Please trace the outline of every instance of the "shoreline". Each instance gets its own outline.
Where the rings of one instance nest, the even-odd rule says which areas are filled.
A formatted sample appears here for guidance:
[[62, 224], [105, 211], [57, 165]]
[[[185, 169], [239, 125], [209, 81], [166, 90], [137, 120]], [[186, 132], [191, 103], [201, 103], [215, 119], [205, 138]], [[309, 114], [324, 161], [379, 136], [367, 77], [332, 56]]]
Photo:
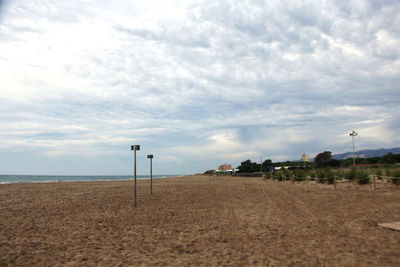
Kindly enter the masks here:
[[[5, 184], [28, 184], [45, 183], [49, 183], [84, 182], [102, 182], [125, 181], [134, 181], [133, 176], [127, 176], [124, 178], [122, 178], [126, 176], [121, 176], [117, 175], [113, 176], [93, 175], [88, 176], [76, 175], [0, 175], [0, 185]], [[10, 180], [9, 176], [10, 177], [17, 178], [35, 178], [39, 177], [44, 178], [55, 178], [48, 180], [26, 181], [1, 181], [4, 176]], [[192, 175], [153, 175], [152, 179], [167, 179], [181, 177], [190, 176]], [[138, 175], [136, 180], [150, 180], [150, 176], [142, 177], [145, 175]], [[79, 180], [79, 179], [74, 180], [69, 178], [88, 178], [84, 179]], [[56, 178], [68, 178], [64, 180]], [[89, 179], [91, 178], [100, 178], [98, 179]], [[115, 177], [115, 179], [112, 178]]]

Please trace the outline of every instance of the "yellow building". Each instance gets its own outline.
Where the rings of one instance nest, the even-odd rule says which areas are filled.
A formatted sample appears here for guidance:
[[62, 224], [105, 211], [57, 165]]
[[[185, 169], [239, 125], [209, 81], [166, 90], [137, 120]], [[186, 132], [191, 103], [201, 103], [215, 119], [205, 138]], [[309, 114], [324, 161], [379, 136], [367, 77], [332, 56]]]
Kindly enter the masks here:
[[309, 156], [308, 155], [304, 153], [303, 155], [302, 153], [301, 161], [304, 162], [309, 162]]

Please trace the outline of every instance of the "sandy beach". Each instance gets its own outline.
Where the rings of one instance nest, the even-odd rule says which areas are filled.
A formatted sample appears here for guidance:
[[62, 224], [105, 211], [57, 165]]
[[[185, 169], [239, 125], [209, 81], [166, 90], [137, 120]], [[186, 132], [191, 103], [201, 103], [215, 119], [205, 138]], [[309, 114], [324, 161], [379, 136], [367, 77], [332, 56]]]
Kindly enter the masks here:
[[190, 176], [181, 178], [159, 179], [153, 181], [153, 195], [149, 195], [149, 180], [138, 181], [137, 208], [133, 207], [133, 181], [19, 184], [0, 184], [0, 266], [76, 266], [199, 265], [213, 266], [217, 265], [270, 266], [280, 265], [379, 266], [391, 266], [400, 265], [400, 232], [378, 227], [378, 223], [400, 221], [400, 189], [393, 186], [381, 187], [374, 193], [369, 186], [352, 186], [335, 189], [331, 186], [318, 186], [292, 185], [288, 182], [277, 182], [255, 178], [244, 178], [205, 176]]

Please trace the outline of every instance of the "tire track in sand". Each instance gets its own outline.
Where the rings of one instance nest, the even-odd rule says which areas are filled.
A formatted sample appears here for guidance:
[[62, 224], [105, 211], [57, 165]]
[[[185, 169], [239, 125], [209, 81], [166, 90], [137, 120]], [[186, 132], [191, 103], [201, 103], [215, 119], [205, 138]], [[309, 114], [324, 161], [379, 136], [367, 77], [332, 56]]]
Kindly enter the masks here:
[[294, 221], [303, 220], [308, 222], [317, 220], [317, 217], [313, 213], [309, 207], [301, 200], [297, 198], [293, 191], [297, 189], [289, 185], [280, 183], [278, 184], [272, 181], [266, 181], [261, 187], [266, 200], [268, 200], [268, 204], [271, 209], [269, 213], [276, 217], [281, 218], [293, 219]]

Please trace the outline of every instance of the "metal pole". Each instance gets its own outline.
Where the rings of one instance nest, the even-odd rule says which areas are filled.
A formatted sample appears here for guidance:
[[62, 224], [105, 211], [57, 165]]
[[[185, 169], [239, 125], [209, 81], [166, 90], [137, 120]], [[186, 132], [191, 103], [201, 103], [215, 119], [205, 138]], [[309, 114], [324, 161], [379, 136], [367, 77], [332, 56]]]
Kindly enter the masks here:
[[134, 207], [136, 207], [136, 149], [134, 149]]
[[150, 159], [150, 195], [152, 195], [152, 163], [153, 155], [151, 154], [152, 155], [147, 155], [147, 158]]
[[262, 169], [263, 171], [262, 166], [262, 156], [260, 156], [261, 168], [261, 177], [263, 177], [263, 176]]
[[150, 193], [152, 196], [152, 158], [150, 158]]
[[352, 135], [352, 139], [353, 151], [353, 169], [355, 169], [355, 150], [354, 139], [354, 135]]
[[355, 169], [355, 148], [354, 141], [354, 137], [358, 135], [359, 134], [354, 131], [354, 130], [348, 135], [352, 136], [353, 153], [353, 169]]
[[140, 150], [140, 145], [132, 145], [130, 149], [134, 151], [134, 207], [136, 207], [136, 179], [137, 181], [136, 176], [136, 151], [139, 150]]

